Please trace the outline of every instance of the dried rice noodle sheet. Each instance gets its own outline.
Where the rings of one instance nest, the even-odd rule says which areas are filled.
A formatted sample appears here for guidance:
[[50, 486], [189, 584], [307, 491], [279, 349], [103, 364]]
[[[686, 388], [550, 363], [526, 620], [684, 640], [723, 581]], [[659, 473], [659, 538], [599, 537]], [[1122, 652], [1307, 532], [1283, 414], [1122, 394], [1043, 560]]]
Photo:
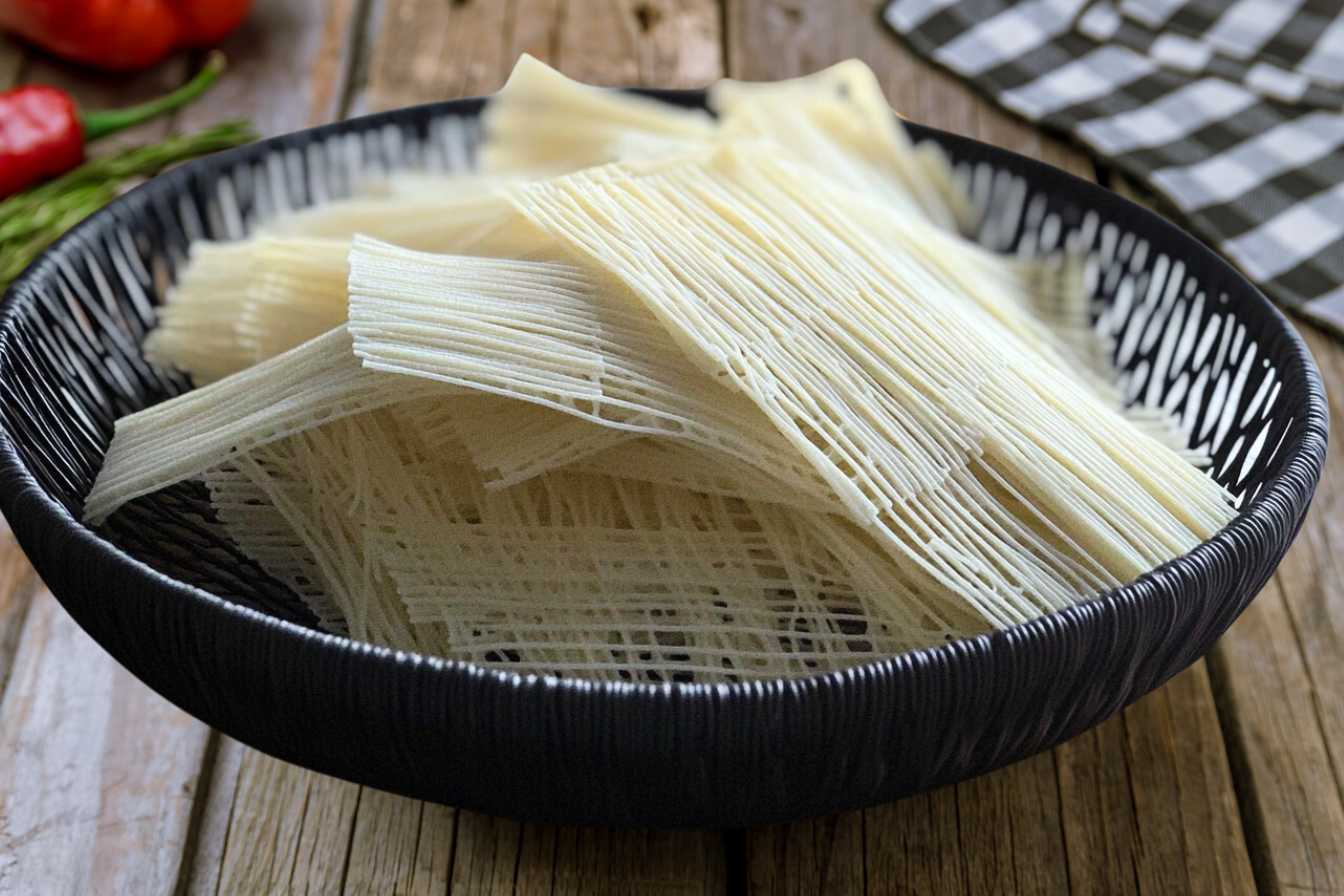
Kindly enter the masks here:
[[[1111, 344], [1090, 324], [1090, 299], [1082, 279], [1083, 256], [1070, 254], [1031, 260], [1010, 259], [984, 250], [947, 231], [969, 232], [973, 217], [970, 200], [952, 178], [951, 170], [934, 143], [924, 145], [940, 160], [936, 178], [912, 161], [913, 149], [893, 117], [869, 68], [852, 59], [818, 73], [791, 81], [757, 84], [723, 81], [711, 93], [712, 104], [723, 113], [725, 134], [768, 136], [791, 155], [855, 190], [856, 208], [871, 208], [872, 215], [856, 215], [854, 225], [879, 227], [884, 238], [902, 239], [943, 276], [1042, 351], [1056, 354], [1117, 405], [1123, 402], [1111, 359]], [[1131, 419], [1174, 449], [1184, 451], [1184, 438], [1168, 416], [1135, 411]], [[922, 207], [933, 228], [904, 216], [893, 218], [893, 211], [909, 211], [912, 201]], [[1189, 453], [1190, 461], [1207, 460], [1197, 453]]]
[[236, 325], [240, 342], [254, 364], [276, 356], [342, 325], [346, 318], [345, 286], [348, 249], [348, 241], [329, 239], [295, 239], [259, 238], [256, 243], [257, 261], [251, 289]]
[[721, 116], [721, 135], [728, 139], [756, 137], [770, 138], [787, 152], [841, 182], [876, 197], [901, 210], [916, 212], [938, 226], [967, 233], [975, 222], [970, 200], [956, 182], [946, 156], [931, 142], [918, 153], [891, 110], [872, 71], [860, 60], [852, 59], [805, 77], [776, 82], [755, 83], [721, 80], [710, 89], [710, 104]]
[[639, 439], [638, 433], [593, 424], [588, 420], [528, 402], [517, 401], [493, 395], [482, 394], [477, 396], [464, 396], [450, 403], [442, 403], [437, 412], [452, 419], [442, 422], [431, 419], [428, 437], [438, 445], [449, 432], [453, 440], [465, 446], [473, 463], [483, 476], [486, 488], [495, 489], [511, 486], [551, 470], [562, 468]]
[[855, 191], [846, 198], [846, 209], [854, 225], [869, 228], [877, 239], [901, 246], [911, 258], [953, 291], [956, 299], [978, 307], [1064, 373], [1077, 378], [1103, 400], [1121, 410], [1131, 423], [1193, 464], [1206, 467], [1210, 459], [1205, 452], [1189, 448], [1176, 418], [1162, 410], [1127, 406], [1113, 361], [1113, 341], [1093, 326], [1090, 315], [1091, 298], [1085, 286], [1083, 275], [1084, 255], [1064, 252], [1036, 259], [1020, 259], [994, 253], [959, 236], [900, 214], [896, 209]]
[[[340, 634], [348, 634], [344, 613], [330, 595], [326, 579], [307, 544], [272, 500], [269, 491], [250, 475], [232, 463], [204, 472], [201, 477], [208, 490], [211, 503], [228, 537], [269, 575], [285, 585], [314, 613], [323, 629]], [[288, 490], [281, 503], [307, 500], [306, 488], [300, 479], [291, 479], [274, 487]], [[263, 469], [265, 479], [274, 480], [277, 473]]]
[[548, 471], [565, 468], [593, 475], [605, 475], [678, 487], [697, 492], [787, 505], [822, 513], [837, 509], [833, 496], [799, 491], [733, 457], [709, 451], [682, 440], [643, 437], [636, 433], [595, 424], [589, 420], [535, 404], [484, 394], [436, 403], [414, 422], [425, 442], [433, 447], [462, 444], [489, 490], [513, 486]]
[[953, 623], [942, 621], [903, 595], [902, 573], [866, 538], [843, 520], [595, 475], [547, 474], [519, 487], [489, 491], [458, 453], [423, 443], [413, 425], [432, 405], [418, 401], [335, 421], [234, 457], [235, 468], [206, 474], [239, 543], [322, 612], [326, 626], [375, 643], [525, 671], [589, 677], [716, 680], [826, 671], [985, 630], [984, 622], [944, 606]]
[[745, 396], [733, 394], [698, 372], [647, 311], [634, 302], [620, 283], [597, 284], [585, 271], [568, 264], [430, 255], [357, 237], [350, 256], [350, 326], [356, 353], [369, 369], [430, 380], [536, 404], [624, 433], [682, 440], [747, 464], [789, 489], [822, 501], [835, 500], [818, 476]]
[[190, 478], [230, 461], [232, 457], [334, 419], [399, 402], [446, 393], [432, 383], [379, 374], [363, 368], [353, 354], [350, 335], [344, 325], [268, 361], [118, 420], [102, 467], [85, 504], [84, 520], [99, 523], [126, 501]]
[[[212, 504], [231, 538], [269, 573], [289, 585], [324, 620], [334, 615], [344, 625], [342, 614], [319, 602], [326, 599], [311, 555], [253, 479], [233, 461], [205, 472], [201, 477], [210, 492]], [[439, 463], [462, 466], [472, 463], [464, 447], [453, 438], [431, 443], [423, 437], [423, 421], [442, 416], [442, 409], [469, 398], [465, 396], [436, 396], [398, 402], [386, 408], [384, 420], [399, 428], [403, 440], [420, 446], [415, 461], [431, 456]], [[262, 457], [269, 479], [282, 478], [290, 483], [287, 501], [308, 500], [312, 479], [308, 471], [295, 468], [298, 434], [246, 451], [256, 460]], [[351, 429], [339, 429], [334, 422], [315, 427], [331, 438], [333, 432], [347, 439]], [[344, 506], [353, 505], [357, 497], [354, 487], [335, 498]]]
[[354, 199], [405, 200], [439, 199], [458, 200], [482, 198], [498, 194], [500, 190], [518, 183], [520, 178], [515, 175], [484, 174], [473, 172], [451, 172], [427, 170], [398, 170], [369, 176], [361, 180], [354, 194]]
[[644, 437], [597, 453], [573, 463], [570, 467], [573, 471], [595, 475], [600, 474], [681, 488], [700, 493], [789, 506], [812, 512], [831, 513], [837, 509], [833, 496], [802, 492], [790, 488], [753, 466], [724, 455], [708, 452], [694, 445], [668, 439]]
[[255, 263], [255, 252], [246, 244], [198, 242], [191, 247], [190, 260], [180, 273], [177, 283], [168, 291], [165, 304], [157, 309], [158, 324], [145, 339], [144, 356], [153, 364], [176, 367], [190, 374], [198, 384], [216, 380], [248, 365], [252, 361], [237, 334], [237, 324], [246, 303]]
[[844, 501], [851, 518], [894, 552], [1000, 626], [1020, 622], [1120, 583], [1187, 550], [1230, 518], [1225, 492], [1173, 453], [1135, 429], [1114, 409], [968, 303], [908, 255], [849, 224], [856, 213], [848, 193], [753, 144], [744, 148], [729, 145], [700, 159], [597, 169], [518, 189], [513, 198], [529, 217], [626, 283], [707, 373], [751, 399]]
[[286, 521], [313, 561], [324, 594], [339, 611], [352, 637], [388, 647], [442, 654], [446, 647], [441, 626], [411, 624], [394, 584], [374, 553], [369, 552], [365, 535], [371, 490], [369, 456], [376, 451], [388, 455], [387, 464], [399, 467], [413, 462], [396, 436], [405, 435], [405, 428], [387, 420], [388, 411], [376, 411], [336, 420], [236, 456], [237, 467], [261, 490]]
[[702, 145], [714, 136], [714, 122], [701, 110], [680, 109], [647, 97], [589, 86], [570, 79], [525, 53], [517, 62], [505, 86], [490, 100], [482, 116], [486, 138], [479, 152], [481, 169], [490, 174], [541, 177], [617, 160], [658, 157]]
[[1092, 324], [1092, 296], [1085, 286], [1083, 271], [1086, 255], [1065, 250], [1035, 259], [1014, 258], [991, 252], [959, 236], [893, 215], [893, 209], [856, 192], [852, 198], [856, 225], [871, 227], [880, 238], [903, 241], [928, 267], [967, 298], [977, 303], [1037, 350], [1073, 374], [1109, 402], [1121, 408], [1131, 423], [1199, 467], [1207, 467], [1211, 461], [1206, 451], [1190, 447], [1175, 415], [1161, 409], [1130, 405], [1119, 384], [1120, 372], [1114, 367], [1114, 340]]
[[818, 512], [834, 511], [834, 497], [797, 492], [756, 468], [728, 456], [710, 452], [678, 440], [645, 437], [623, 430], [597, 425], [588, 420], [533, 404], [484, 395], [440, 403], [418, 425], [425, 440], [432, 445], [461, 441], [488, 490], [511, 487], [548, 471], [563, 469], [668, 485], [698, 492], [782, 504]]
[[477, 196], [430, 198], [395, 197], [376, 199], [360, 198], [330, 202], [274, 220], [259, 236], [331, 238], [346, 240], [358, 233], [419, 250], [527, 258], [536, 249], [536, 234], [518, 216], [504, 197], [495, 193]]
[[919, 597], [907, 597], [901, 571], [841, 519], [599, 475], [550, 472], [508, 489], [489, 490], [477, 479], [432, 462], [411, 470], [378, 463], [386, 455], [372, 453], [371, 492], [386, 503], [372, 518], [369, 546], [394, 577], [413, 623], [442, 625], [448, 634], [446, 656], [531, 671], [604, 678], [694, 676], [697, 680], [804, 673], [835, 668], [982, 630], [985, 623], [962, 612], [951, 625], [920, 609]]
[[[348, 240], [258, 237], [232, 244], [197, 243], [181, 282], [168, 293], [158, 327], [146, 337], [145, 354], [154, 363], [171, 365], [190, 373], [197, 386], [210, 383], [293, 348], [342, 324], [346, 316], [345, 284]], [[206, 277], [207, 270], [225, 258], [231, 267], [227, 276]]]
[[[327, 207], [287, 219], [291, 235], [277, 237], [275, 229], [233, 244], [198, 243], [177, 287], [171, 290], [160, 313], [160, 325], [145, 341], [146, 356], [155, 363], [175, 366], [191, 374], [196, 385], [207, 384], [294, 347], [342, 323], [347, 311], [346, 284], [350, 229], [359, 223], [359, 215]], [[471, 254], [527, 258], [549, 244], [503, 197], [432, 203], [431, 217], [415, 217], [428, 211], [424, 203], [408, 202], [390, 219], [365, 221], [370, 231], [395, 234], [413, 246]], [[311, 229], [337, 235], [301, 236], [303, 221], [323, 224]], [[398, 201], [382, 201], [386, 207], [398, 206]]]
[[[371, 640], [526, 671], [608, 678], [684, 676], [707, 680], [822, 671], [984, 630], [984, 622], [967, 616], [949, 625], [918, 609], [918, 600], [891, 600], [903, 587], [901, 573], [846, 523], [817, 514], [800, 515], [604, 477], [546, 474], [516, 488], [488, 491], [459, 458], [418, 442], [406, 428], [406, 404], [294, 436], [290, 442], [321, 441], [331, 433], [346, 433], [346, 448], [301, 468], [303, 481], [347, 480], [315, 503], [347, 510], [348, 519], [364, 514], [363, 547], [333, 551], [318, 544], [317, 552], [332, 556], [337, 592], [354, 593], [362, 579], [376, 583], [389, 571], [408, 613], [398, 614], [386, 585], [364, 590], [368, 621], [349, 610], [352, 630]], [[329, 519], [310, 538], [342, 529]], [[361, 561], [335, 562], [362, 552]]]

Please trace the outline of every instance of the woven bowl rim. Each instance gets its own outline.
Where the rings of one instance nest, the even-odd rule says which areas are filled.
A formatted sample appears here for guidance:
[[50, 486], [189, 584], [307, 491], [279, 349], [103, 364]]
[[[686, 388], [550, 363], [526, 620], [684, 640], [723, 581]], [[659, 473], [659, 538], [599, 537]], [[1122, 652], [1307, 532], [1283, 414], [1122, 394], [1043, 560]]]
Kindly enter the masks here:
[[[1193, 583], [1197, 568], [1224, 548], [1253, 542], [1257, 525], [1301, 516], [1323, 468], [1328, 425], [1328, 406], [1320, 377], [1308, 348], [1286, 319], [1247, 278], [1196, 238], [1161, 215], [1054, 166], [978, 140], [907, 122], [914, 139], [930, 138], [965, 155], [1001, 160], [1046, 191], [1081, 193], [1084, 208], [1102, 199], [1141, 221], [1152, 233], [1182, 246], [1183, 256], [1236, 284], [1268, 314], [1267, 322], [1286, 343], [1280, 360], [1283, 382], [1300, 381], [1303, 413], [1288, 429], [1275, 470], [1229, 524], [1190, 551], [1123, 585], [1068, 608], [1000, 630], [902, 654], [875, 658], [841, 669], [804, 675], [724, 682], [623, 682], [527, 673], [378, 646], [336, 634], [323, 632], [232, 602], [160, 572], [118, 548], [77, 519], [39, 485], [21, 459], [8, 431], [0, 426], [0, 507], [21, 542], [47, 528], [63, 529], [80, 551], [111, 559], [129, 586], [164, 586], [205, 613], [232, 614], [282, 632], [292, 646], [319, 641], [331, 650], [362, 655], [363, 662], [385, 666], [424, 665], [445, 676], [480, 683], [484, 678], [505, 689], [544, 686], [643, 705], [651, 698], [674, 696], [678, 702], [758, 699], [775, 691], [799, 697], [824, 693], [852, 678], [900, 679], [903, 669], [950, 661], [973, 646], [986, 651], [1002, 640], [1037, 642], [1043, 648], [1063, 628], [1099, 626], [1125, 602], [1156, 603], [1158, 595], [1140, 586], [1152, 576], [1175, 576], [1183, 587]], [[76, 254], [119, 221], [136, 219], [156, 196], [181, 194], [197, 177], [209, 180], [239, 164], [259, 161], [278, 149], [300, 148], [328, 136], [369, 132], [388, 125], [425, 124], [440, 116], [477, 114], [484, 98], [474, 97], [400, 108], [280, 135], [190, 162], [144, 183], [82, 221], [44, 251], [11, 285], [0, 302], [0, 386], [10, 369], [5, 357], [18, 318], [28, 311], [62, 259]], [[704, 91], [638, 90], [643, 94], [682, 105], [703, 104]], [[1305, 502], [1293, 483], [1311, 482]]]

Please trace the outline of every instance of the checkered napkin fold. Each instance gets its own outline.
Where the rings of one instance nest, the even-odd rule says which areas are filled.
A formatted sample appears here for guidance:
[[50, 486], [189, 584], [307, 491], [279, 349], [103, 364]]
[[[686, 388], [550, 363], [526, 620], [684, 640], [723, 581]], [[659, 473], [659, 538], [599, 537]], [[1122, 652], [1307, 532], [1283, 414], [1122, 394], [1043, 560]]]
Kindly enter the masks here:
[[1166, 198], [1182, 213], [1189, 227], [1228, 256], [1275, 300], [1344, 335], [1344, 4], [1337, 0], [893, 0], [884, 9], [885, 20], [921, 54], [972, 81], [1010, 111], [1041, 125], [1069, 133], [1111, 164]]

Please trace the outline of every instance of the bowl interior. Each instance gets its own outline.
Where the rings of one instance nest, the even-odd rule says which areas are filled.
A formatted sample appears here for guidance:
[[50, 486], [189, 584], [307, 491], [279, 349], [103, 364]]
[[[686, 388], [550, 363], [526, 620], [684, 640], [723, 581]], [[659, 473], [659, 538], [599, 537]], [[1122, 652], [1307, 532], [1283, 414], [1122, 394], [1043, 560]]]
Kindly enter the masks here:
[[[361, 175], [396, 168], [456, 169], [471, 164], [480, 102], [467, 101], [353, 122], [278, 139], [179, 170], [132, 194], [95, 221], [80, 227], [23, 278], [23, 298], [0, 317], [0, 425], [38, 485], [76, 518], [98, 469], [116, 418], [187, 390], [186, 377], [145, 363], [139, 346], [156, 319], [154, 310], [196, 239], [237, 239], [277, 213], [349, 194]], [[1212, 473], [1247, 506], [1279, 472], [1303, 420], [1309, 374], [1276, 312], [1214, 256], [1183, 233], [1070, 176], [960, 138], [914, 127], [917, 139], [937, 141], [950, 154], [982, 214], [977, 236], [986, 247], [1026, 256], [1067, 248], [1087, 253], [1086, 281], [1094, 296], [1096, 325], [1114, 339], [1114, 355], [1130, 400], [1175, 414], [1191, 444], [1213, 456]], [[118, 548], [172, 577], [242, 605], [314, 629], [318, 622], [299, 599], [240, 552], [220, 531], [201, 485], [185, 483], [127, 504], [99, 531]]]

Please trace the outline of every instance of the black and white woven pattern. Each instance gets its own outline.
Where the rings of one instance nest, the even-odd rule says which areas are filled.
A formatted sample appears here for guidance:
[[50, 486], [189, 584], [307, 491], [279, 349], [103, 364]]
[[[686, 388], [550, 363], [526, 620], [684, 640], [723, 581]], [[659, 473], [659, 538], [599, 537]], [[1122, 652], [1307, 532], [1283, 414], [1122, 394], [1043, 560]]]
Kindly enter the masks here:
[[1337, 2], [1294, 3], [1289, 0], [1116, 0], [1092, 4], [1087, 0], [966, 0], [894, 0], [884, 9], [887, 22], [921, 54], [969, 79], [1013, 113], [1075, 137], [1106, 160], [1168, 199], [1197, 233], [1228, 256], [1277, 301], [1335, 329], [1344, 332], [1344, 118], [1339, 100], [1344, 72], [1344, 13]]
[[[984, 216], [977, 236], [988, 246], [1028, 255], [1064, 245], [1086, 253], [1099, 325], [1113, 337], [1132, 398], [1179, 413], [1191, 444], [1208, 446], [1217, 476], [1240, 496], [1239, 515], [1207, 543], [1107, 594], [1009, 629], [822, 674], [713, 684], [556, 678], [390, 650], [324, 632], [296, 595], [245, 561], [214, 526], [202, 488], [189, 484], [143, 497], [94, 532], [76, 516], [119, 416], [179, 393], [188, 384], [147, 364], [138, 344], [192, 237], [236, 237], [273, 213], [348, 193], [352, 181], [372, 168], [432, 165], [467, 152], [481, 101], [471, 99], [372, 116], [269, 140], [183, 166], [141, 187], [79, 224], [15, 282], [0, 309], [0, 510], [53, 594], [116, 659], [165, 697], [236, 739], [288, 761], [387, 790], [487, 812], [550, 821], [672, 826], [747, 826], [871, 804], [990, 770], [1059, 742], [1105, 718], [1174, 675], [1208, 650], [1268, 579], [1301, 523], [1322, 468], [1328, 420], [1319, 378], [1301, 340], [1255, 289], [1205, 246], [1152, 213], [1062, 171], [967, 139], [912, 126], [915, 140], [935, 140], [951, 156]], [[663, 93], [667, 101], [701, 106], [703, 94]]]

